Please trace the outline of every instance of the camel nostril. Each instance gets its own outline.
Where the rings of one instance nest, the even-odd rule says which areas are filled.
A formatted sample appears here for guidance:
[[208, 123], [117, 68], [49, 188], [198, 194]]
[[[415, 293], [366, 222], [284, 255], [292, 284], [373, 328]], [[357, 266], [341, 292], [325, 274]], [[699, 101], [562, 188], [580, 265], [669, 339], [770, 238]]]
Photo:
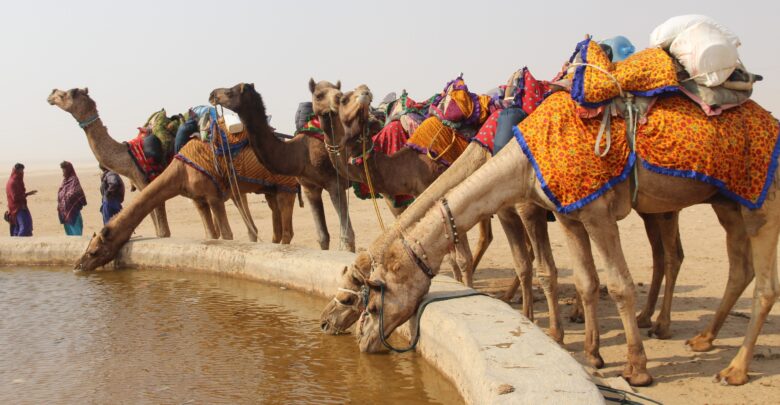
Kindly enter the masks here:
[[324, 331], [328, 331], [329, 327], [329, 322], [327, 320], [323, 320], [321, 323], [321, 330]]

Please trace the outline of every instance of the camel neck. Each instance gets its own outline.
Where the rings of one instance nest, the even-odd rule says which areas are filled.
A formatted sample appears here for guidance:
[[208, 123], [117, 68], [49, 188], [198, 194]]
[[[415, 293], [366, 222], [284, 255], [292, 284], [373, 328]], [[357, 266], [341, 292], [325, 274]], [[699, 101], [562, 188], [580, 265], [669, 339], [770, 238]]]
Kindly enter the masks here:
[[286, 142], [281, 140], [276, 137], [267, 122], [267, 118], [264, 113], [244, 107], [238, 109], [237, 113], [248, 131], [250, 144], [261, 163], [276, 174], [292, 176], [300, 176], [303, 172], [303, 163], [301, 159], [306, 154], [301, 152], [302, 143], [294, 141]]
[[99, 116], [97, 110], [87, 114], [83, 117], [78, 117], [74, 116], [86, 134], [90, 147], [99, 163], [108, 168], [115, 171], [121, 168], [121, 160], [127, 153], [127, 147], [110, 136], [106, 127]]

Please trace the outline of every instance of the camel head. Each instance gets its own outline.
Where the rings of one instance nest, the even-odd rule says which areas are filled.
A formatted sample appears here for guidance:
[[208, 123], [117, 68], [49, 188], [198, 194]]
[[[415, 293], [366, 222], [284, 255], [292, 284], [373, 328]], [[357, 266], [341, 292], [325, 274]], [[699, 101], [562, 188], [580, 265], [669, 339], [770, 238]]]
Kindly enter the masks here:
[[366, 280], [371, 270], [371, 263], [370, 256], [362, 254], [356, 257], [355, 263], [348, 267], [343, 268], [339, 285], [339, 289], [333, 300], [328, 303], [321, 315], [321, 327], [324, 333], [334, 335], [345, 333], [347, 329], [359, 319], [361, 313], [364, 309], [363, 294], [364, 280]]
[[66, 91], [53, 89], [47, 100], [50, 105], [55, 105], [63, 110], [72, 114], [77, 120], [82, 121], [96, 114], [96, 103], [88, 96], [88, 88], [79, 89], [75, 88]]
[[99, 267], [104, 265], [114, 259], [121, 244], [113, 241], [108, 227], [103, 227], [99, 233], [93, 235], [84, 253], [77, 261], [74, 266], [74, 270], [79, 271], [92, 271]]
[[309, 89], [312, 95], [312, 105], [314, 114], [321, 116], [325, 116], [331, 113], [338, 113], [339, 101], [342, 95], [340, 80], [335, 85], [327, 81], [315, 82], [313, 78], [309, 81]]
[[265, 108], [261, 96], [255, 89], [254, 84], [250, 83], [241, 83], [229, 88], [219, 88], [212, 91], [208, 100], [213, 106], [220, 105], [232, 111], [237, 112], [248, 109], [253, 113], [260, 113], [265, 117]]
[[[396, 238], [387, 248], [383, 254], [374, 256], [378, 261], [372, 264], [373, 270], [366, 284], [369, 288], [369, 297], [365, 311], [358, 322], [357, 331], [358, 344], [361, 351], [372, 353], [381, 351], [385, 349], [380, 336], [389, 337], [394, 330], [414, 315], [418, 306], [429, 289], [432, 280], [421, 270], [417, 266], [410, 255], [405, 251], [400, 238]], [[380, 331], [380, 321], [383, 327]], [[413, 244], [412, 240], [407, 243]]]
[[348, 139], [356, 137], [362, 133], [370, 116], [371, 104], [373, 96], [369, 88], [365, 85], [360, 85], [353, 90], [348, 92], [342, 96], [339, 105], [339, 118], [345, 130], [345, 137]]

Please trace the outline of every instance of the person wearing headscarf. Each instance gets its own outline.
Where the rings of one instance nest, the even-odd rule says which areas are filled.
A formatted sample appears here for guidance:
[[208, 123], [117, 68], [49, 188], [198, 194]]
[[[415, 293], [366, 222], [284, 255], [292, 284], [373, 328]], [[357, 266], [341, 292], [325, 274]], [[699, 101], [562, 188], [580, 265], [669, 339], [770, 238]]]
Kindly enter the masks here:
[[63, 181], [58, 191], [57, 208], [60, 221], [64, 226], [67, 235], [82, 235], [83, 229], [83, 222], [81, 212], [82, 209], [87, 203], [85, 195], [71, 162], [63, 161], [60, 165], [63, 175]]
[[122, 203], [124, 199], [125, 189], [124, 183], [118, 174], [100, 165], [100, 169], [102, 170], [100, 191], [102, 197], [101, 212], [104, 225], [115, 215], [122, 210]]
[[8, 209], [5, 213], [4, 218], [10, 225], [10, 236], [32, 236], [33, 227], [33, 223], [31, 215], [27, 205], [27, 197], [36, 194], [37, 190], [27, 192], [23, 180], [24, 170], [25, 166], [20, 163], [16, 163], [13, 169], [10, 177], [6, 185], [6, 190]]

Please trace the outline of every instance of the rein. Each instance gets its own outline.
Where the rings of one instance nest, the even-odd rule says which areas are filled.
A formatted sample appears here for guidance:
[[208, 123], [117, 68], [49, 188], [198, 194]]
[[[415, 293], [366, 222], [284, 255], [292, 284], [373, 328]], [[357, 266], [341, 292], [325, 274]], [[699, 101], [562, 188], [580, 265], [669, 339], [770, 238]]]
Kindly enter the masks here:
[[387, 349], [397, 353], [404, 353], [415, 349], [419, 341], [421, 334], [421, 319], [425, 309], [430, 304], [436, 302], [468, 297], [472, 296], [487, 295], [477, 291], [467, 291], [461, 294], [451, 295], [424, 299], [418, 308], [415, 319], [416, 323], [416, 327], [412, 337], [410, 345], [404, 348], [396, 348], [390, 344], [384, 334], [384, 299], [386, 287], [384, 284], [380, 284], [381, 300], [381, 306], [379, 312], [379, 334], [381, 342]]
[[77, 121], [79, 126], [83, 129], [84, 129], [95, 122], [99, 119], [100, 119], [99, 115], [96, 113], [95, 115], [91, 117], [84, 121]]

